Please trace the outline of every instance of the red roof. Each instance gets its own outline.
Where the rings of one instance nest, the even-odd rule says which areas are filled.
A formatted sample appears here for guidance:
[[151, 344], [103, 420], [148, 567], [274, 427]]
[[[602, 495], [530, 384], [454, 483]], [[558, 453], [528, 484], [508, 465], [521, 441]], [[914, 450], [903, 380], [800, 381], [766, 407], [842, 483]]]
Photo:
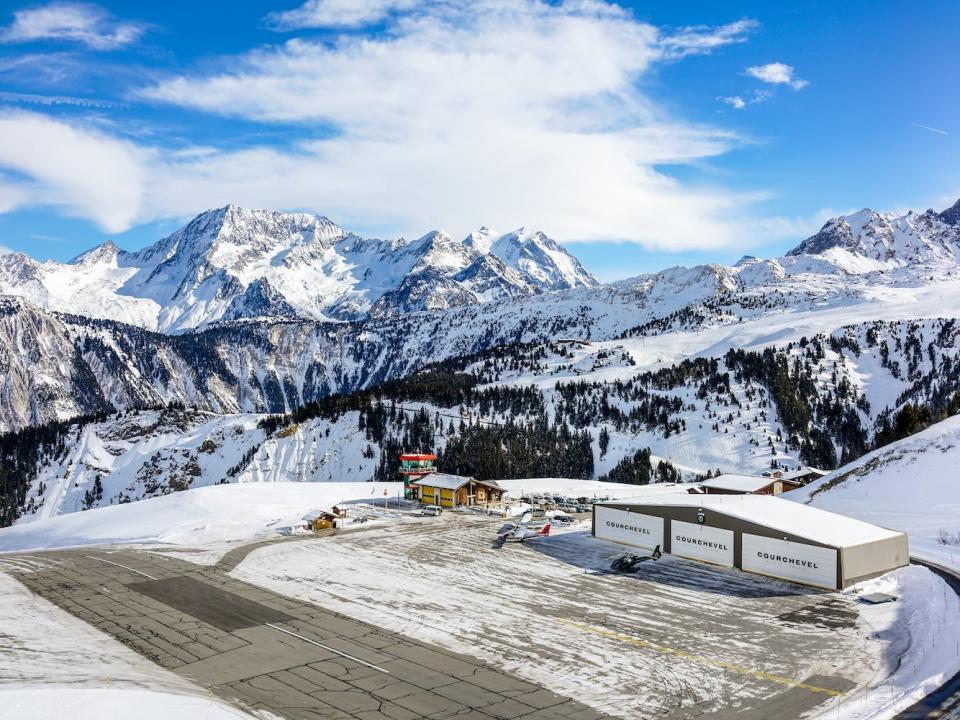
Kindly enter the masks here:
[[437, 456], [432, 454], [408, 453], [400, 454], [400, 461], [433, 461], [437, 460]]

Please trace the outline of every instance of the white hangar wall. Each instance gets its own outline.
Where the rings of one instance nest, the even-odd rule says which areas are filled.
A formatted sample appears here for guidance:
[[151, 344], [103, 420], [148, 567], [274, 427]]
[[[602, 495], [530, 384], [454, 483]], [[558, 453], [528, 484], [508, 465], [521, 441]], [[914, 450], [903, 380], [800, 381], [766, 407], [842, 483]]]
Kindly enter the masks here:
[[908, 537], [904, 534], [773, 496], [745, 495], [692, 495], [680, 493], [595, 504], [593, 533], [598, 538], [649, 550], [660, 545], [663, 552], [727, 567], [733, 567], [818, 588], [839, 589], [905, 565], [909, 562]]

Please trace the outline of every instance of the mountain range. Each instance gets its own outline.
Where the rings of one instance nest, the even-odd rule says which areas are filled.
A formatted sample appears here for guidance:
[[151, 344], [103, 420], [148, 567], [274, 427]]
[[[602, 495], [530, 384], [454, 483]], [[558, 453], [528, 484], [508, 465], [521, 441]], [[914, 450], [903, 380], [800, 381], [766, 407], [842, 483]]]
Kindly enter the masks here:
[[344, 321], [523, 297], [549, 290], [596, 286], [597, 280], [573, 257], [544, 233], [522, 229], [502, 235], [483, 228], [460, 241], [437, 229], [414, 241], [367, 239], [345, 231], [325, 217], [246, 209], [232, 205], [200, 214], [181, 229], [139, 252], [125, 252], [108, 241], [67, 263], [39, 262], [19, 252], [0, 257], [0, 293], [24, 297], [42, 308], [116, 320], [163, 332], [176, 332], [208, 326], [219, 321], [286, 317]]
[[[291, 318], [319, 321], [357, 321], [487, 303], [519, 301], [536, 295], [602, 287], [576, 258], [542, 232], [523, 229], [501, 235], [484, 227], [460, 241], [437, 229], [414, 241], [367, 239], [346, 231], [325, 217], [246, 209], [232, 205], [200, 214], [181, 229], [143, 250], [128, 253], [108, 241], [67, 263], [37, 261], [20, 252], [0, 256], [0, 295], [20, 296], [39, 308], [118, 321], [161, 332], [184, 332], [228, 321]], [[894, 275], [898, 277], [953, 274], [960, 266], [960, 201], [944, 212], [885, 214], [866, 209], [828, 221], [820, 231], [780, 258], [765, 260], [747, 257], [731, 269], [717, 265], [673, 269], [616, 283], [620, 287], [644, 287], [669, 278], [667, 293], [697, 293], [717, 282], [728, 290], [761, 285], [800, 275]]]
[[[7, 457], [29, 471], [16, 470], [0, 520], [131, 499], [230, 478], [327, 480], [389, 476], [398, 447], [445, 447], [455, 471], [474, 473], [472, 441], [503, 447], [506, 439], [477, 438], [471, 417], [510, 423], [531, 450], [512, 472], [588, 472], [650, 477], [654, 463], [635, 454], [647, 447], [689, 476], [717, 467], [758, 472], [774, 463], [805, 462], [831, 468], [863, 453], [908, 402], [945, 412], [960, 391], [960, 336], [954, 308], [960, 305], [960, 203], [942, 212], [887, 214], [866, 210], [833, 219], [783, 257], [673, 268], [601, 285], [567, 252], [543, 234], [524, 230], [501, 234], [482, 229], [459, 241], [437, 230], [413, 242], [362, 239], [322, 217], [228, 207], [202, 214], [178, 231], [140, 252], [123, 252], [108, 242], [67, 263], [39, 262], [19, 253], [0, 257], [0, 432], [23, 431], [0, 441], [35, 448]], [[312, 407], [300, 429], [275, 435], [272, 417]], [[384, 407], [411, 402], [429, 414], [414, 420]], [[160, 408], [184, 409], [184, 421], [166, 422]], [[89, 502], [87, 493], [100, 475], [106, 495]], [[151, 438], [148, 445], [116, 443], [129, 434]], [[163, 484], [164, 467], [176, 469], [176, 487]], [[420, 371], [442, 379], [421, 384]], [[62, 488], [51, 502], [44, 487]]]

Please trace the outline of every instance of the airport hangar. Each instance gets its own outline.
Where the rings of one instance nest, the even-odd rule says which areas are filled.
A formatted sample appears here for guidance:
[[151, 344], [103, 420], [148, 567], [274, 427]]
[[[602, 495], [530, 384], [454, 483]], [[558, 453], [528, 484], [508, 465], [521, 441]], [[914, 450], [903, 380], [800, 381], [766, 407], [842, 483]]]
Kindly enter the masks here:
[[841, 589], [905, 565], [909, 562], [908, 538], [906, 534], [773, 496], [749, 495], [694, 495], [677, 493], [598, 503], [594, 506], [593, 533], [597, 538], [651, 550], [660, 545], [662, 552], [826, 589]]

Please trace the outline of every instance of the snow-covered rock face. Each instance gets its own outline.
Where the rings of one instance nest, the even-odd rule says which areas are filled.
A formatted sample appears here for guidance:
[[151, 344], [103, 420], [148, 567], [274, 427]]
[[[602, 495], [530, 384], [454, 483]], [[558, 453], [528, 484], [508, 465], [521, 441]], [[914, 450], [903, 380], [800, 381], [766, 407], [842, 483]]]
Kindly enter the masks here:
[[921, 213], [911, 212], [901, 215], [891, 213], [883, 214], [868, 209], [829, 220], [817, 234], [809, 238], [788, 253], [788, 257], [818, 256], [845, 272], [858, 273], [895, 270], [901, 268], [943, 268], [956, 269], [960, 263], [960, 201], [940, 214], [930, 210]]
[[297, 317], [316, 320], [352, 320], [515, 298], [550, 290], [594, 286], [597, 281], [559, 245], [541, 233], [522, 230], [499, 237], [484, 229], [459, 242], [438, 229], [415, 241], [365, 239], [345, 231], [325, 217], [246, 209], [232, 205], [203, 213], [175, 233], [138, 252], [128, 253], [108, 242], [66, 263], [39, 263], [20, 253], [0, 258], [0, 293], [22, 296], [44, 308], [125, 322], [165, 332], [185, 331], [225, 320], [261, 317]]

